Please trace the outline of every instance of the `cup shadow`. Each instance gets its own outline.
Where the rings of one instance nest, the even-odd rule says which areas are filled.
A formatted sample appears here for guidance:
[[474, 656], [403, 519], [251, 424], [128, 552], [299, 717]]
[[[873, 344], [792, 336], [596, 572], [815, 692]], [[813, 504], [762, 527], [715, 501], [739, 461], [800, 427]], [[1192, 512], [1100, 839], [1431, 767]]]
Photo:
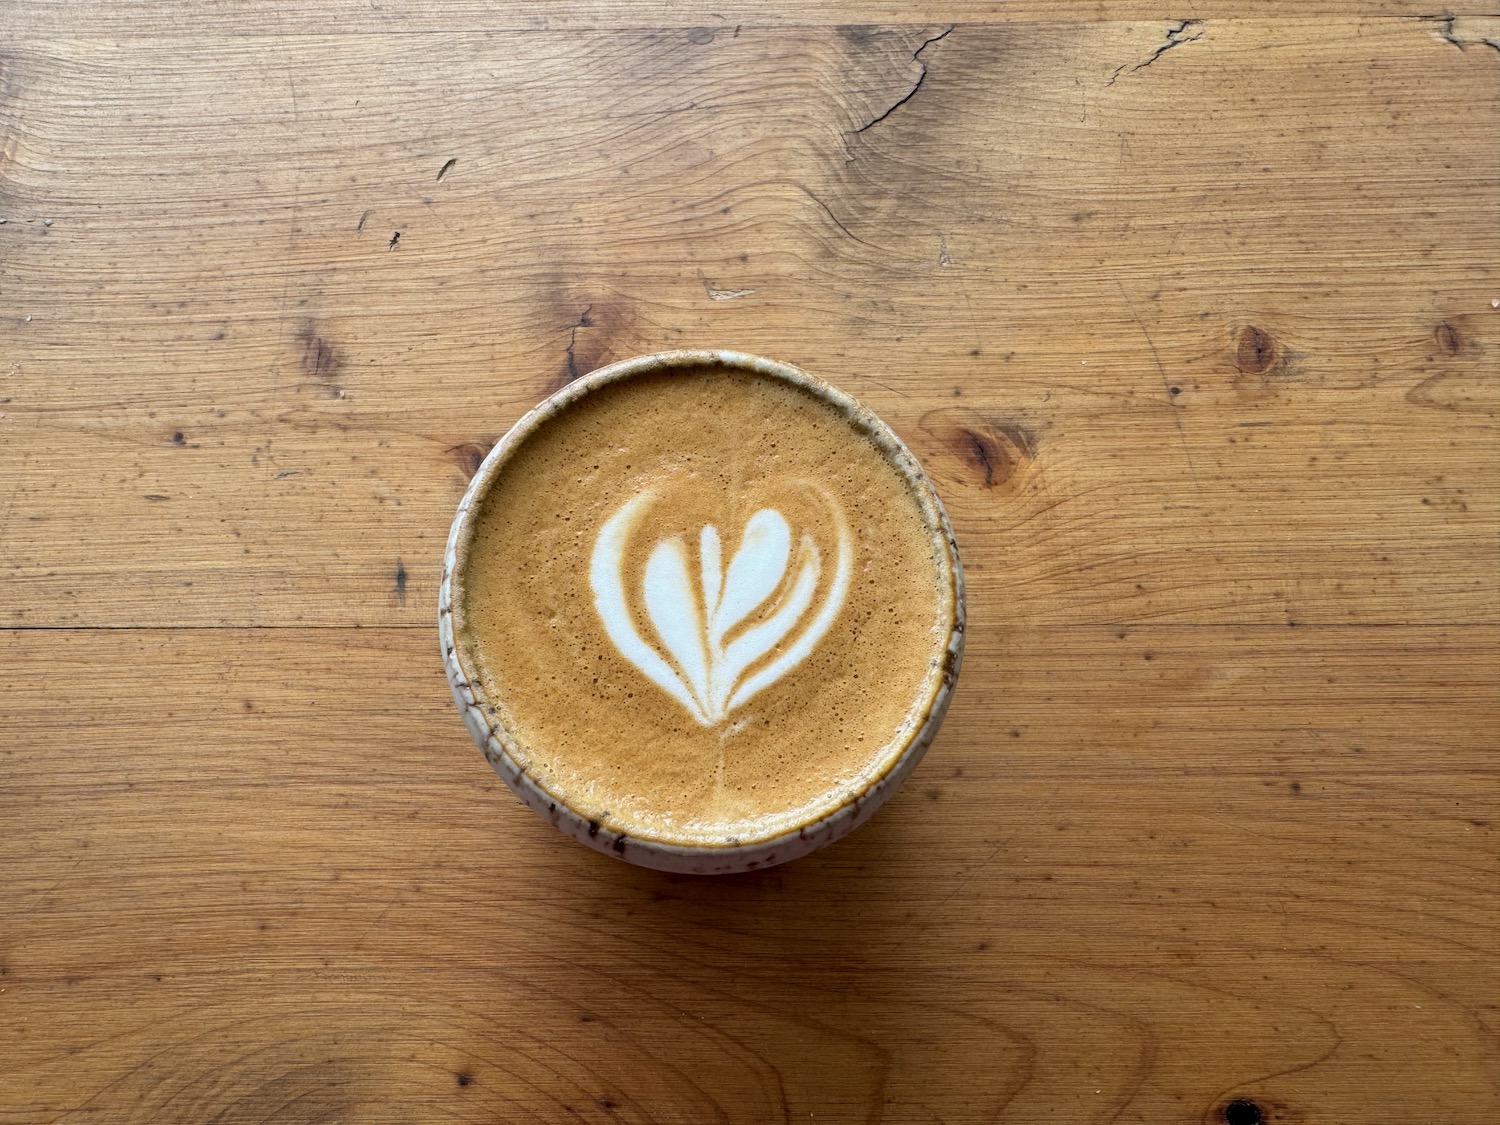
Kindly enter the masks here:
[[728, 876], [684, 876], [631, 868], [596, 855], [581, 856], [567, 891], [607, 938], [567, 952], [570, 964], [586, 971], [564, 978], [579, 1019], [607, 1024], [614, 1034], [612, 1056], [636, 1060], [623, 1093], [656, 1120], [818, 1120], [933, 1120], [932, 1091], [970, 1091], [978, 1104], [1003, 1105], [1003, 1075], [1025, 1068], [1003, 1066], [1013, 1046], [1002, 1031], [964, 1007], [929, 970], [935, 963], [932, 929], [924, 924], [924, 845], [932, 836], [910, 806], [905, 814], [890, 808], [840, 842], [780, 867]]

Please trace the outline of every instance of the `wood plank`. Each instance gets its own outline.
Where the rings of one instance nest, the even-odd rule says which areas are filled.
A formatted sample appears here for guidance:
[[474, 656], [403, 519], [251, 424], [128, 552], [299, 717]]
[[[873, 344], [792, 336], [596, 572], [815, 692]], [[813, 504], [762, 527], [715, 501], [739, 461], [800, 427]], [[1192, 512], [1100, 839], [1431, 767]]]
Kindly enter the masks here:
[[[317, 35], [146, 38], [134, 7], [26, 4], [4, 52], [0, 133], [0, 620], [24, 625], [393, 624], [430, 617], [445, 526], [476, 456], [523, 411], [574, 372], [629, 354], [688, 344], [738, 346], [800, 363], [860, 395], [886, 416], [934, 471], [955, 518], [980, 618], [1017, 624], [1169, 621], [1394, 623], [1500, 621], [1500, 460], [1495, 457], [1500, 300], [1500, 83], [1485, 21], [1465, 20], [1458, 45], [1427, 21], [1330, 18], [1207, 20], [1166, 52], [1160, 23], [1079, 23], [862, 29], [744, 27], [738, 37], [638, 31], [458, 36], [350, 35], [325, 13]], [[194, 17], [235, 30], [261, 8], [218, 4]], [[82, 27], [121, 38], [41, 37]]]
[[[14, 35], [100, 35], [134, 37], [161, 35], [298, 35], [474, 33], [613, 29], [646, 27], [694, 32], [697, 39], [737, 36], [748, 29], [807, 25], [860, 27], [913, 22], [914, 8], [893, 0], [770, 0], [762, 3], [714, 4], [712, 10], [671, 0], [645, 4], [628, 0], [567, 0], [542, 6], [511, 0], [397, 0], [373, 4], [366, 0], [230, 0], [190, 9], [169, 0], [136, 0], [132, 3], [89, 3], [84, 0], [0, 0], [0, 15]], [[973, 24], [1023, 22], [1078, 23], [1117, 21], [1155, 22], [1169, 27], [1184, 22], [1254, 18], [1363, 17], [1406, 18], [1445, 33], [1455, 10], [1464, 21], [1483, 17], [1484, 5], [1466, 4], [1440, 11], [1420, 0], [1260, 0], [1252, 6], [1225, 0], [1197, 0], [1184, 6], [1163, 0], [1077, 0], [1049, 5], [1036, 0], [954, 0], [939, 11], [943, 23]]]
[[[881, 1], [786, 0], [701, 11], [677, 3], [303, 0], [196, 5], [0, 0], [0, 990], [0, 1124], [381, 1121], [1223, 1122], [1232, 1099], [1253, 1101], [1265, 1122], [1490, 1123], [1500, 1109], [1500, 851], [1500, 456], [1500, 64], [1500, 16], [1435, 14], [1410, 0], [1162, 4], [1157, 0], [963, 0], [937, 12]], [[950, 722], [907, 789], [853, 838], [795, 865], [730, 880], [679, 879], [625, 867], [569, 843], [512, 800], [471, 747], [446, 695], [432, 625], [440, 547], [457, 497], [486, 446], [540, 396], [609, 359], [684, 344], [745, 347], [807, 365], [874, 404], [929, 465], [951, 509], [970, 571], [970, 651]]]
[[0, 858], [7, 876], [0, 912], [0, 1120], [8, 1123], [395, 1120], [855, 1121], [1202, 1121], [1235, 1097], [1254, 1100], [1272, 1121], [1490, 1123], [1497, 1113], [1497, 758], [1500, 682], [1494, 627], [1027, 627], [977, 632], [949, 724], [907, 788], [851, 839], [785, 869], [701, 881], [631, 869], [572, 844], [510, 798], [466, 740], [425, 629], [0, 630], [6, 737], [0, 744]]

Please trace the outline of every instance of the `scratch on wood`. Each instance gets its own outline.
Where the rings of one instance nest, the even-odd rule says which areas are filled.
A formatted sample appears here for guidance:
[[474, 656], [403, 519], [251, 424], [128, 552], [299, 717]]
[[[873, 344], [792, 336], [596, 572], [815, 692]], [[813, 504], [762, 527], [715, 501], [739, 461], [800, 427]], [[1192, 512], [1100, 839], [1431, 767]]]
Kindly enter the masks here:
[[576, 347], [578, 329], [593, 327], [589, 315], [594, 305], [590, 304], [582, 312], [577, 323], [572, 327], [566, 351], [567, 375], [570, 382], [578, 378], [582, 373], [578, 368], [575, 351]]
[[1439, 38], [1461, 50], [1465, 50], [1465, 44], [1455, 36], [1453, 28], [1457, 17], [1451, 14], [1443, 16], [1431, 17], [1421, 17], [1437, 24], [1436, 33]]
[[1134, 72], [1148, 67], [1164, 54], [1175, 47], [1202, 39], [1206, 29], [1204, 21], [1199, 19], [1184, 19], [1168, 29], [1166, 41], [1157, 47], [1149, 56], [1133, 65], [1123, 64], [1116, 69], [1106, 85], [1111, 87], [1124, 72]]
[[840, 231], [852, 240], [871, 249], [878, 250], [879, 248], [853, 234], [828, 206], [824, 201], [804, 185], [799, 185], [804, 192], [819, 206]]
[[[1500, 17], [1459, 17], [1449, 12], [1442, 15], [1424, 15], [1415, 18], [1435, 24], [1434, 34], [1440, 39], [1462, 51], [1466, 51], [1468, 46], [1477, 44], [1487, 46], [1500, 53]], [[1485, 31], [1491, 31], [1494, 35], [1488, 35], [1480, 31], [1470, 31], [1476, 24]]]
[[939, 909], [958, 896], [981, 871], [988, 867], [1005, 847], [1015, 838], [1008, 837], [996, 845], [985, 857], [975, 864], [964, 875], [950, 893], [937, 904]]
[[704, 278], [704, 284], [707, 295], [711, 300], [718, 301], [732, 300], [754, 294], [756, 290], [752, 288], [738, 289], [723, 289], [714, 287], [710, 281]]
[[856, 134], [862, 133], [887, 119], [899, 108], [911, 100], [921, 88], [928, 74], [927, 64], [921, 59], [922, 53], [932, 44], [942, 40], [955, 30], [956, 25], [949, 25], [943, 32], [924, 41], [912, 54], [912, 60], [919, 64], [920, 72], [916, 81], [908, 92], [880, 114], [855, 130]]
[[874, 385], [879, 387], [896, 396], [909, 399], [911, 396], [900, 389], [878, 379], [867, 377], [867, 381]]
[[1179, 408], [1172, 404], [1171, 384], [1157, 350], [1144, 321], [1131, 303], [1122, 283], [1116, 282], [1127, 308], [1143, 334], [1156, 366], [1164, 389], [1168, 396], [1168, 408], [1171, 412], [1179, 437], [1187, 464], [1197, 490], [1201, 493], [1202, 488], [1185, 434], [1185, 429], [1178, 413]]

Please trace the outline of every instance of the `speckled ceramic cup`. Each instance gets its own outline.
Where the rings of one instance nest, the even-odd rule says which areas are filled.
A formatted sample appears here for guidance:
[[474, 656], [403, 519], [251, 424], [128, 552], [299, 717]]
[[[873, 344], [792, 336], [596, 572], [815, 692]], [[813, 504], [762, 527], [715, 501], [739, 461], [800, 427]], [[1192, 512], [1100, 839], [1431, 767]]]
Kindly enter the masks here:
[[[841, 837], [868, 819], [894, 792], [925, 754], [946, 712], [962, 659], [965, 617], [962, 569], [948, 518], [928, 476], [898, 437], [875, 415], [850, 396], [794, 367], [759, 357], [727, 351], [681, 351], [636, 358], [607, 366], [571, 383], [524, 416], [491, 451], [477, 470], [458, 508], [447, 546], [440, 592], [439, 625], [443, 662], [455, 702], [471, 735], [497, 774], [526, 804], [565, 833], [593, 849], [642, 866], [679, 873], [722, 874], [739, 872], [793, 860]], [[575, 807], [541, 769], [530, 768], [526, 744], [507, 725], [507, 710], [488, 698], [474, 639], [466, 624], [470, 611], [466, 581], [485, 498], [515, 463], [517, 451], [534, 435], [598, 390], [641, 377], [690, 371], [707, 367], [779, 380], [819, 399], [876, 450], [904, 485], [897, 490], [915, 503], [936, 573], [935, 600], [940, 616], [930, 635], [938, 640], [925, 652], [921, 684], [898, 727], [854, 787], [829, 789], [827, 805], [804, 821], [786, 825], [769, 837], [746, 842], [734, 838], [688, 843], [650, 838], [650, 833], [627, 832]]]

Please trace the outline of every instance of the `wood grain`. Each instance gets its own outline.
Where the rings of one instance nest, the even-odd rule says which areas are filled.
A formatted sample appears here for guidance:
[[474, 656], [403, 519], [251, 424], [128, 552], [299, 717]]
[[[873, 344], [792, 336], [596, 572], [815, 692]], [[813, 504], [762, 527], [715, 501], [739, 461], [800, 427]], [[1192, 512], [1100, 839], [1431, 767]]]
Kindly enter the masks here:
[[[1147, 620], [1400, 622], [1497, 620], [1496, 348], [1500, 348], [1500, 225], [1478, 221], [1495, 196], [1500, 53], [1457, 49], [1408, 21], [1218, 22], [1138, 71], [1163, 37], [1160, 26], [996, 29], [769, 32], [704, 45], [660, 33], [32, 43], [9, 55], [1, 238], [9, 345], [0, 424], [9, 622], [28, 624], [381, 624], [430, 618], [440, 543], [472, 458], [559, 381], [613, 358], [675, 345], [736, 345], [803, 364], [866, 398], [945, 480], [980, 605], [1021, 622]], [[986, 468], [968, 431], [1000, 460]]]
[[[562, 0], [544, 5], [511, 0], [428, 0], [419, 4], [349, 0], [227, 0], [211, 5], [185, 6], [175, 0], [134, 0], [130, 3], [85, 4], [75, 0], [2, 0], [0, 8], [13, 35], [101, 35], [129, 37], [223, 35], [287, 35], [492, 33], [651, 28], [696, 31], [701, 35], [733, 37], [746, 29], [793, 26], [867, 28], [874, 25], [910, 23], [926, 14], [923, 8], [890, 0], [767, 0], [713, 5], [712, 10], [674, 0]], [[966, 23], [1150, 21], [1170, 25], [1190, 19], [1346, 17], [1396, 17], [1440, 28], [1451, 18], [1471, 19], [1487, 9], [1480, 3], [1440, 9], [1419, 0], [1259, 0], [1251, 5], [1225, 0], [1195, 0], [1185, 5], [1159, 0], [1081, 0], [1051, 5], [1037, 0], [955, 0], [931, 13], [947, 22]]]
[[[700, 880], [639, 871], [584, 851], [547, 827], [499, 787], [455, 720], [427, 630], [70, 630], [0, 633], [11, 743], [3, 752], [6, 824], [26, 826], [0, 838], [8, 884], [0, 1052], [9, 1069], [0, 1121], [257, 1121], [553, 1119], [722, 1120], [1195, 1121], [1232, 1096], [1254, 1098], [1281, 1121], [1490, 1121], [1495, 1115], [1495, 721], [1495, 628], [1035, 627], [977, 635], [950, 724], [908, 787], [866, 830], [802, 863], [742, 878]], [[60, 707], [55, 682], [90, 685]]]
[[[702, 11], [674, 3], [94, 3], [0, 0], [0, 915], [0, 1121], [163, 1125], [445, 1121], [1220, 1123], [1235, 1100], [1267, 1122], [1486, 1125], [1500, 1113], [1500, 759], [1500, 306], [1500, 19], [1393, 0], [1261, 4], [964, 0], [945, 9], [796, 0]], [[697, 881], [629, 869], [570, 844], [511, 799], [472, 748], [445, 692], [433, 624], [441, 547], [457, 497], [492, 441], [544, 394], [611, 358], [684, 345], [735, 346], [799, 363], [858, 394], [890, 421], [932, 471], [954, 519], [972, 590], [969, 656], [949, 724], [909, 785], [866, 829], [805, 861], [746, 877]]]

